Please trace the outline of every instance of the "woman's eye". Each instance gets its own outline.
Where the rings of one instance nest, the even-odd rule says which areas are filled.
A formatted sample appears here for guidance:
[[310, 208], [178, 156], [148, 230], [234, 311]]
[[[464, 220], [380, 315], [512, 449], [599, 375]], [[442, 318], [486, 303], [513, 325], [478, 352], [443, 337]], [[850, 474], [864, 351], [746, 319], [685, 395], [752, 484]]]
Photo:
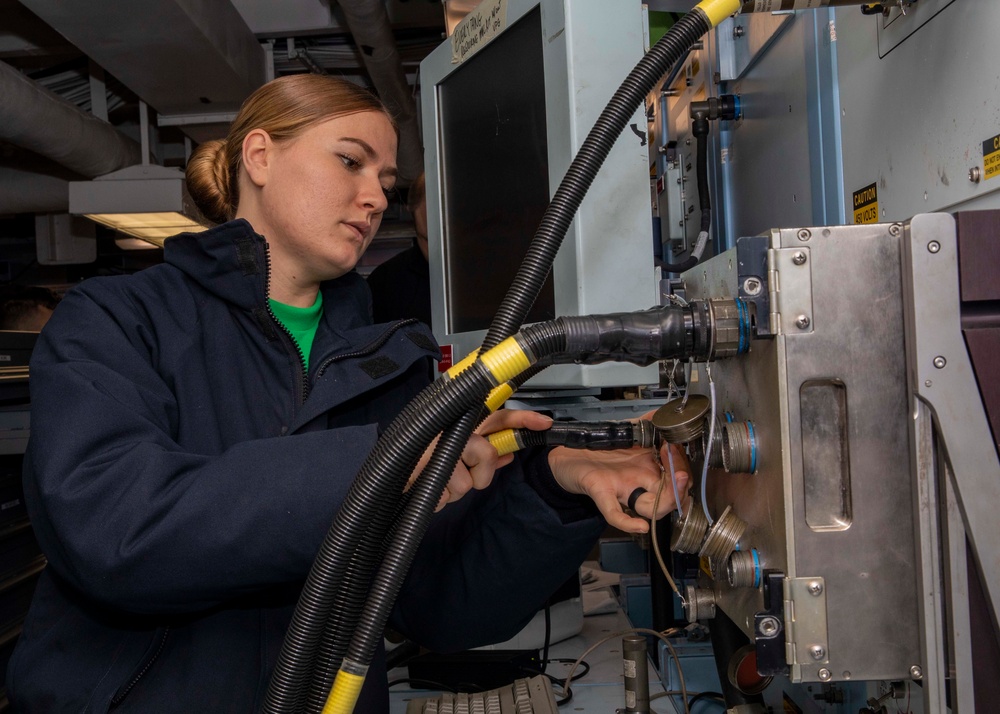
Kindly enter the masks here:
[[396, 194], [396, 187], [383, 187], [382, 190], [387, 199], [392, 199]]
[[346, 167], [351, 170], [355, 170], [361, 167], [362, 165], [361, 161], [354, 157], [348, 154], [340, 154], [340, 157]]

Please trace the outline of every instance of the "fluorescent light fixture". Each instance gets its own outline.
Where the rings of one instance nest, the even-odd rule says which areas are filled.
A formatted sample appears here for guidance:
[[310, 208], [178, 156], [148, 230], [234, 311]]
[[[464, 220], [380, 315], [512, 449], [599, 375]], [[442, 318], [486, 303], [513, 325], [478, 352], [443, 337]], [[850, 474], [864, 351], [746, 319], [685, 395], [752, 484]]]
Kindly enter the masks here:
[[146, 164], [129, 167], [88, 181], [69, 182], [69, 212], [86, 217], [122, 233], [161, 247], [165, 239], [182, 232], [201, 232], [211, 225], [200, 213], [187, 191], [184, 174], [178, 169]]

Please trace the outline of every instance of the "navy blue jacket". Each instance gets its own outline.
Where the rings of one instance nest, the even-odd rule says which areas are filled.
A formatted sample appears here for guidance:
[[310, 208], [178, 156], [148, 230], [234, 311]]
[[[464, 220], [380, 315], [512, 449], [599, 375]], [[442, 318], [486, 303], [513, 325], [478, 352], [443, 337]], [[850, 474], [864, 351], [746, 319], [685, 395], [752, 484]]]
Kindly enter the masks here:
[[[309, 375], [305, 375], [294, 343], [266, 309], [269, 273], [267, 243], [244, 220], [167, 241], [165, 263], [132, 276], [91, 279], [70, 291], [40, 336], [31, 364], [32, 433], [25, 464], [25, 492], [32, 523], [48, 560], [7, 675], [8, 694], [19, 712], [250, 712], [258, 710], [302, 581], [340, 503], [379, 432], [426, 383], [427, 362], [437, 349], [422, 325], [370, 325], [370, 293], [354, 273], [322, 285], [324, 313], [312, 350]], [[556, 488], [543, 454], [521, 459], [498, 475], [492, 486], [444, 509], [432, 523], [394, 610], [392, 625], [431, 649], [455, 650], [508, 638], [582, 561], [604, 524], [598, 516], [582, 518], [579, 503]], [[356, 711], [381, 712], [389, 710], [384, 668], [374, 662]]]

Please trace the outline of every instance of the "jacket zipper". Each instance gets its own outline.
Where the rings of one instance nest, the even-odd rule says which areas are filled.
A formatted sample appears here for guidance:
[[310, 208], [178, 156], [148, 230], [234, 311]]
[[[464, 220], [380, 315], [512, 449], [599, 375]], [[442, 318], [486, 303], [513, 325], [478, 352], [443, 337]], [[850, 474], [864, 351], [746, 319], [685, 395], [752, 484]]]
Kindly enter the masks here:
[[300, 374], [299, 386], [301, 397], [299, 404], [305, 403], [310, 391], [305, 356], [300, 346], [291, 333], [277, 317], [270, 306], [269, 296], [271, 265], [269, 246], [265, 240], [263, 244], [265, 261], [265, 282], [264, 289], [266, 310], [269, 316], [285, 335], [293, 346], [298, 357]]
[[414, 318], [407, 318], [396, 323], [374, 340], [365, 346], [352, 352], [345, 353], [334, 355], [326, 359], [321, 365], [317, 371], [317, 377], [321, 377], [329, 366], [335, 362], [346, 359], [350, 359], [369, 355], [382, 347], [394, 333], [403, 327], [416, 323], [418, 320]]
[[118, 706], [126, 697], [148, 671], [161, 653], [165, 645], [166, 640], [170, 631], [170, 627], [168, 625], [164, 630], [157, 648], [153, 655], [142, 668], [128, 683], [122, 690], [111, 699], [110, 706]]

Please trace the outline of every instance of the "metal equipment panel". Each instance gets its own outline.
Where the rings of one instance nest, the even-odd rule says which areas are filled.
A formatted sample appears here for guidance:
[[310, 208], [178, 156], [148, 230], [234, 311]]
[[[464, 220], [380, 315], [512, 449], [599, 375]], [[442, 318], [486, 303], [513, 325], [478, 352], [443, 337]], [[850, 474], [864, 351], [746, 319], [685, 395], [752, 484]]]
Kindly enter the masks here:
[[[855, 8], [840, 9], [836, 14], [842, 121], [845, 192], [849, 203], [853, 192], [875, 182], [878, 193], [879, 220], [901, 220], [922, 212], [962, 207], [993, 208], [1000, 206], [1000, 163], [994, 164], [999, 171], [987, 179], [983, 144], [1000, 135], [1000, 50], [994, 29], [1000, 24], [1000, 3], [969, 0], [922, 0], [904, 16], [896, 16], [883, 31], [881, 17], [862, 16]], [[903, 37], [896, 45], [888, 42]]]
[[[728, 506], [749, 525], [739, 544], [742, 550], [757, 548], [764, 568], [781, 570], [787, 576], [785, 597], [799, 616], [788, 635], [792, 681], [835, 681], [907, 678], [920, 650], [913, 522], [900, 251], [900, 225], [881, 225], [779, 230], [771, 233], [769, 258], [772, 325], [781, 325], [781, 334], [770, 340], [757, 340], [747, 358], [717, 363], [711, 367], [717, 394], [717, 412], [730, 411], [737, 421], [751, 420], [756, 440], [758, 467], [753, 475], [710, 470], [708, 486], [710, 512], [717, 516]], [[736, 283], [733, 249], [684, 275], [689, 298], [732, 296]], [[734, 588], [717, 575], [713, 586], [719, 606], [752, 637], [754, 614], [764, 608], [761, 588]], [[814, 579], [824, 584], [825, 612], [807, 615], [808, 583]], [[706, 368], [700, 365], [691, 380], [692, 391], [707, 393]], [[821, 614], [830, 627], [813, 622]]]

